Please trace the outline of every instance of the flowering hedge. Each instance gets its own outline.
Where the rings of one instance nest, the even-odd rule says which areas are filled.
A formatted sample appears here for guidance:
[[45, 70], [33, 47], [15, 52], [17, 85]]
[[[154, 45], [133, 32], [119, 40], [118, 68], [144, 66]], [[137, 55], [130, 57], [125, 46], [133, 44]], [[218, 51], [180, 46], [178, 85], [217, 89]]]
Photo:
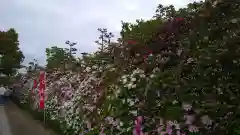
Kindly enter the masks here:
[[238, 45], [240, 40], [239, 36], [240, 32], [239, 26], [240, 8], [238, 4], [229, 4], [222, 0], [221, 2], [213, 5], [201, 2], [189, 4], [187, 8], [176, 10], [171, 6], [167, 7], [159, 6], [157, 12], [156, 18], [148, 21], [139, 21], [135, 24], [124, 23], [122, 33], [122, 41], [113, 45], [112, 43], [102, 52], [97, 52], [84, 57], [81, 61], [81, 65], [78, 72], [67, 71], [65, 72], [55, 71], [48, 73], [47, 80], [47, 89], [46, 110], [51, 119], [60, 121], [64, 134], [69, 135], [78, 134], [91, 135], [97, 134], [118, 135], [128, 135], [132, 134], [139, 135], [152, 135], [159, 134], [163, 135], [167, 134], [171, 135], [208, 134], [239, 134], [239, 92], [240, 84], [239, 59], [240, 49]]

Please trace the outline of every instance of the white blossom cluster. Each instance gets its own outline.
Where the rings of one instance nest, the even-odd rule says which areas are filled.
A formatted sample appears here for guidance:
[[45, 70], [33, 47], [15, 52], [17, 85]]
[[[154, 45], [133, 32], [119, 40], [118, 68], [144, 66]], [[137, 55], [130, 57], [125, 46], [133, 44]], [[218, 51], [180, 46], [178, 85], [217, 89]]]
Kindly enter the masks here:
[[124, 85], [124, 87], [128, 88], [129, 89], [133, 89], [137, 87], [137, 84], [142, 80], [140, 79], [144, 79], [146, 76], [144, 73], [144, 71], [138, 68], [132, 72], [132, 74], [123, 75], [121, 78], [120, 82]]

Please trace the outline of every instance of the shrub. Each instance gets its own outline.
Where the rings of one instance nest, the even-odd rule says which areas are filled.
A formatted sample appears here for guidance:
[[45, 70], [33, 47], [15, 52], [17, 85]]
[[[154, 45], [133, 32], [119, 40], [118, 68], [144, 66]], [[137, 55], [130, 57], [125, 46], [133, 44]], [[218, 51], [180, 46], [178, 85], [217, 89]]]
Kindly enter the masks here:
[[[87, 55], [81, 61], [79, 72], [66, 71], [66, 72], [55, 71], [48, 74], [47, 87], [48, 98], [46, 102], [46, 107], [47, 113], [50, 119], [59, 121], [61, 127], [66, 135], [81, 134], [90, 135], [102, 133], [109, 134], [119, 134], [128, 135], [144, 126], [143, 131], [146, 134], [205, 134], [220, 134], [227, 135], [238, 134], [239, 130], [239, 68], [239, 26], [240, 8], [238, 4], [229, 4], [223, 0], [220, 3], [212, 5], [209, 3], [190, 3], [187, 8], [175, 10], [173, 6], [165, 7], [159, 5], [155, 18], [148, 21], [139, 21], [135, 24], [123, 23], [123, 28], [121, 32], [122, 40], [114, 46], [110, 45], [101, 52], [97, 52], [93, 54]], [[143, 118], [143, 122], [139, 122], [139, 118]]]

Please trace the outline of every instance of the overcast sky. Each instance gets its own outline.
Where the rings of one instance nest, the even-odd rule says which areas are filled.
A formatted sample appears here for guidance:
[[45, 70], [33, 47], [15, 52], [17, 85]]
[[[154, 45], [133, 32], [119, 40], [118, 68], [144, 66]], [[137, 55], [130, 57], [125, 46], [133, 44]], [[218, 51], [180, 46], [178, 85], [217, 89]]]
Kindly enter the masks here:
[[96, 28], [106, 28], [117, 36], [118, 36], [121, 29], [121, 20], [129, 22], [133, 22], [137, 19], [148, 19], [153, 16], [158, 4], [168, 5], [171, 4], [178, 8], [184, 6], [194, 0], [0, 0], [0, 30], [6, 30], [10, 28], [15, 28], [19, 35], [20, 47], [26, 57], [24, 63], [27, 63], [35, 58], [39, 61], [40, 64], [45, 64], [46, 57], [45, 54], [45, 48], [55, 45], [62, 47], [68, 47], [64, 44], [67, 39], [73, 42], [77, 42], [76, 48], [80, 50], [79, 52], [93, 52], [97, 49], [97, 45], [93, 42], [98, 38], [99, 34]]

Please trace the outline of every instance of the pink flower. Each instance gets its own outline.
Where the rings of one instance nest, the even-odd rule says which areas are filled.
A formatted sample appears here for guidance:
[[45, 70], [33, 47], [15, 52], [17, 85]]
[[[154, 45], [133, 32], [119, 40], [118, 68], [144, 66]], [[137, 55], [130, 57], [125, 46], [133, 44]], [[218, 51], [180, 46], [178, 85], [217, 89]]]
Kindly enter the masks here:
[[143, 117], [142, 116], [138, 116], [137, 119], [137, 121], [141, 124], [143, 121]]
[[169, 134], [167, 135], [172, 135], [172, 131], [173, 131], [171, 127], [167, 127], [166, 132]]
[[186, 120], [185, 123], [189, 125], [192, 124], [195, 119], [195, 116], [193, 115], [184, 115], [184, 119]]
[[141, 129], [142, 124], [143, 120], [143, 117], [142, 116], [138, 116], [135, 121], [135, 127], [133, 133], [133, 135], [144, 135], [144, 134]]
[[183, 102], [182, 107], [185, 111], [188, 111], [192, 109], [192, 105], [190, 104], [184, 103]]
[[189, 132], [199, 132], [199, 131], [198, 127], [194, 126], [195, 125], [190, 125], [188, 128]]
[[100, 133], [98, 134], [101, 135], [105, 135], [104, 130], [104, 128], [102, 128]]
[[161, 126], [157, 128], [157, 132], [160, 133], [162, 132], [163, 128], [163, 126]]
[[164, 131], [163, 131], [159, 134], [162, 135], [166, 135], [168, 134]]
[[185, 133], [181, 133], [179, 130], [175, 133], [178, 135], [187, 135]]
[[133, 134], [134, 135], [144, 135], [144, 134], [141, 130], [140, 133], [137, 133], [134, 129]]
[[175, 123], [172, 121], [167, 121], [167, 126], [173, 126]]

